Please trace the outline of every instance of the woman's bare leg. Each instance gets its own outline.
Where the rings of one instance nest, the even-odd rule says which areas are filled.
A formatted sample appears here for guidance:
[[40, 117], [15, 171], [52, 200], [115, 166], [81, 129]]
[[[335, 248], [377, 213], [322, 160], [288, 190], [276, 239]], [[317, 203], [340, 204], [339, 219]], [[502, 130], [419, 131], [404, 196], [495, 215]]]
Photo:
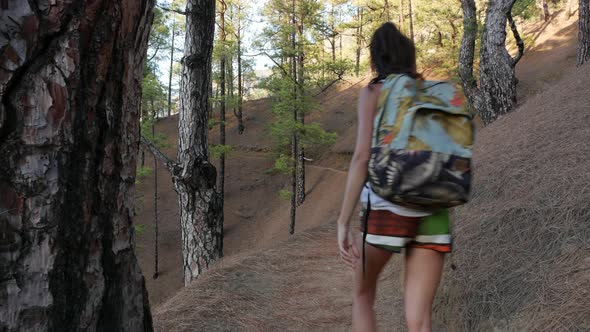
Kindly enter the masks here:
[[[376, 319], [374, 310], [374, 306], [376, 289], [376, 284], [380, 273], [393, 253], [386, 250], [380, 249], [366, 243], [366, 251], [365, 274], [363, 278], [362, 256], [357, 262], [355, 269], [353, 293], [353, 313], [352, 317], [353, 327], [353, 331], [362, 332], [367, 332], [376, 331]], [[362, 239], [357, 242], [359, 250], [362, 250]]]
[[409, 332], [431, 332], [431, 320], [432, 306], [436, 292], [440, 282], [443, 268], [444, 258], [444, 254], [429, 249], [415, 248], [408, 248], [406, 256], [405, 291], [405, 306], [406, 320]]

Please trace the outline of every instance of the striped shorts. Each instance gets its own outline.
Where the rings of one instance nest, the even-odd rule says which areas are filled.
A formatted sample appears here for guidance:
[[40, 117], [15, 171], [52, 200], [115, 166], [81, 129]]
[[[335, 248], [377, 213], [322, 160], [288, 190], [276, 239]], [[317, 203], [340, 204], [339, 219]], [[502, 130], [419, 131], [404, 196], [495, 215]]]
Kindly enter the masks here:
[[[452, 250], [452, 240], [450, 232], [450, 220], [448, 210], [444, 209], [432, 215], [424, 217], [411, 217], [401, 216], [386, 210], [371, 210], [368, 217], [368, 232], [366, 236], [366, 242], [376, 247], [395, 252], [400, 253], [403, 248], [422, 248], [434, 250], [443, 253], [450, 253]], [[361, 212], [361, 225], [360, 229], [364, 234], [364, 208]]]

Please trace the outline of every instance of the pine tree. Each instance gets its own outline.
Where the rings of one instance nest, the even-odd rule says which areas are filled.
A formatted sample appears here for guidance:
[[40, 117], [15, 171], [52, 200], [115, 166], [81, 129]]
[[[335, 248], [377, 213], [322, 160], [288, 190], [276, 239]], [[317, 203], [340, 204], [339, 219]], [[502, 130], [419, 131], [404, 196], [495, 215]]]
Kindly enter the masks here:
[[[474, 0], [461, 0], [464, 16], [464, 33], [460, 56], [460, 73], [464, 90], [470, 102], [486, 125], [512, 110], [516, 104], [516, 80], [514, 68], [520, 59], [524, 50], [524, 44], [517, 31], [511, 13], [515, 0], [491, 1], [487, 9], [485, 25], [481, 40], [479, 86], [473, 75], [473, 66], [477, 33], [476, 5]], [[510, 26], [519, 47], [519, 54], [513, 59], [509, 54], [505, 45], [507, 21], [510, 21]]]
[[0, 155], [2, 159], [0, 170], [0, 258], [0, 331], [152, 331], [153, 327], [145, 282], [134, 252], [133, 197], [138, 150], [141, 86], [154, 2], [149, 0], [103, 1], [99, 7], [89, 1], [0, 1], [0, 43], [2, 70], [0, 82]]
[[582, 65], [590, 60], [590, 0], [579, 0], [579, 42], [577, 56], [577, 64]]

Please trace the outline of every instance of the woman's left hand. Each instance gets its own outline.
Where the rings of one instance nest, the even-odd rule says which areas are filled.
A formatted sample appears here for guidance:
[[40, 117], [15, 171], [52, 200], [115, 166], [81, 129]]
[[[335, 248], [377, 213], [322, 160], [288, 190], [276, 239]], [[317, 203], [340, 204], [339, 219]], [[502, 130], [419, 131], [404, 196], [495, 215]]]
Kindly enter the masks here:
[[354, 240], [354, 236], [350, 226], [342, 223], [338, 223], [338, 242], [340, 255], [348, 267], [354, 268], [357, 259], [360, 258], [360, 253], [358, 249]]

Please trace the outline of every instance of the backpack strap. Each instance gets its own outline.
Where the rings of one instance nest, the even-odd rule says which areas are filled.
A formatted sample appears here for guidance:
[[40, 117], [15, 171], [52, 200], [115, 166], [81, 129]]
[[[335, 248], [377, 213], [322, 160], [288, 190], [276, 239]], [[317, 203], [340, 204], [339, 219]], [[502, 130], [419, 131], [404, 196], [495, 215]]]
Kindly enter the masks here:
[[366, 183], [365, 186], [370, 190], [367, 190], [367, 205], [364, 217], [363, 242], [362, 240], [362, 258], [363, 276], [363, 278], [365, 274], [366, 248], [365, 250], [366, 244], [366, 239], [368, 232], [368, 224], [369, 214], [371, 209], [370, 194], [371, 190], [369, 186]]
[[387, 104], [387, 100], [389, 99], [392, 92], [402, 77], [408, 76], [404, 74], [400, 74], [394, 77], [390, 76], [386, 81], [385, 79], [385, 84], [390, 80], [396, 80], [388, 87], [384, 87], [381, 89], [388, 89], [387, 96], [383, 99], [384, 105], [378, 105], [379, 107], [377, 116], [378, 120], [373, 126], [374, 130], [373, 135], [373, 147], [378, 146], [379, 131], [382, 123], [385, 112], [385, 109]]

